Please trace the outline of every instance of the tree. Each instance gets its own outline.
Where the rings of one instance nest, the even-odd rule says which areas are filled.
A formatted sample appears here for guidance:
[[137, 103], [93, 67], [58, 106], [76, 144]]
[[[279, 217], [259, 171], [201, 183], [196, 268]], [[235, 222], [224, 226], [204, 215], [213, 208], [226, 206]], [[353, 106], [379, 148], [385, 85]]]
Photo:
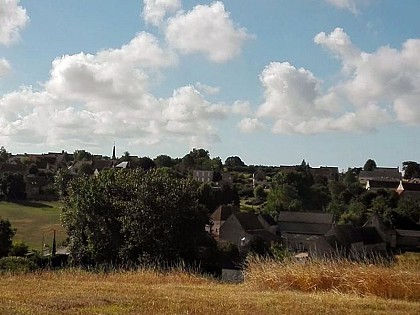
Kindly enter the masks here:
[[92, 160], [92, 155], [91, 153], [84, 150], [75, 150], [73, 154], [74, 161], [88, 161]]
[[402, 163], [402, 169], [404, 172], [404, 177], [405, 179], [420, 178], [420, 164], [416, 162], [412, 161], [406, 161]]
[[230, 167], [242, 167], [246, 166], [244, 162], [242, 161], [240, 157], [236, 156], [229, 156], [225, 161], [225, 166]]
[[5, 162], [7, 161], [10, 155], [4, 147], [5, 146], [1, 146], [0, 149], [0, 163]]
[[146, 171], [156, 167], [156, 165], [154, 161], [151, 158], [147, 157], [142, 157], [140, 158], [139, 158], [137, 163], [136, 164], [141, 168]]
[[376, 162], [372, 159], [368, 159], [365, 163], [363, 169], [365, 171], [372, 171], [377, 168]]
[[26, 199], [26, 185], [22, 174], [18, 173], [4, 173], [0, 175], [0, 199], [13, 200], [22, 200]]
[[167, 155], [158, 155], [154, 160], [155, 165], [156, 163], [156, 167], [171, 167], [175, 164], [174, 163], [171, 157]]
[[0, 218], [0, 258], [8, 255], [12, 247], [12, 239], [16, 232], [12, 227], [9, 221], [8, 220], [4, 220]]
[[172, 177], [169, 173], [153, 170], [145, 173], [140, 170], [117, 170], [113, 169], [103, 171], [96, 176], [77, 178], [71, 182], [68, 191], [68, 196], [63, 199], [63, 224], [66, 228], [70, 239], [69, 245], [72, 259], [78, 263], [84, 263], [107, 264], [112, 263], [135, 264], [144, 259], [150, 259], [159, 263], [174, 262], [181, 259], [189, 263], [198, 259], [200, 245], [208, 239], [204, 228], [209, 216], [203, 206], [199, 205], [194, 181]]

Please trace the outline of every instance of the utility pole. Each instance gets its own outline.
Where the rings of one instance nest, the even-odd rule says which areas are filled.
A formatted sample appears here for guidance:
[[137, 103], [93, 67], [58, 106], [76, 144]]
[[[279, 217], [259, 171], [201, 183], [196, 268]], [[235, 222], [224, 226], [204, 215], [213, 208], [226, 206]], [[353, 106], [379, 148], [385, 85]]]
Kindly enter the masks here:
[[54, 228], [53, 233], [53, 237], [52, 252], [52, 256], [55, 256], [56, 254], [56, 231]]

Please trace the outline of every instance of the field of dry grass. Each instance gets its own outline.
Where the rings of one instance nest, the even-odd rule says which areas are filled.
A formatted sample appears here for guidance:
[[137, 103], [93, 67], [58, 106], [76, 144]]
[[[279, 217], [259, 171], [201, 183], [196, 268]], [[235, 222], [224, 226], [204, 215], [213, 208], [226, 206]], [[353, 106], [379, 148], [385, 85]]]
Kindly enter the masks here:
[[257, 278], [248, 279], [242, 284], [225, 284], [214, 280], [177, 271], [164, 274], [153, 271], [115, 272], [107, 274], [74, 270], [48, 271], [26, 274], [4, 274], [0, 276], [0, 314], [233, 314], [383, 314], [420, 314], [420, 301], [411, 299], [384, 299], [370, 295], [346, 294], [327, 290], [320, 292], [313, 290], [309, 292], [286, 289], [280, 286], [266, 287], [256, 284]]
[[305, 261], [287, 260], [283, 262], [268, 259], [254, 258], [249, 259], [246, 272], [247, 285], [264, 290], [292, 290], [304, 292], [334, 292], [342, 294], [355, 294], [359, 296], [374, 296], [382, 298], [403, 300], [420, 302], [420, 262], [417, 256], [404, 255], [395, 263], [391, 264], [379, 261], [375, 264], [356, 262], [343, 259], [325, 260], [312, 259]]

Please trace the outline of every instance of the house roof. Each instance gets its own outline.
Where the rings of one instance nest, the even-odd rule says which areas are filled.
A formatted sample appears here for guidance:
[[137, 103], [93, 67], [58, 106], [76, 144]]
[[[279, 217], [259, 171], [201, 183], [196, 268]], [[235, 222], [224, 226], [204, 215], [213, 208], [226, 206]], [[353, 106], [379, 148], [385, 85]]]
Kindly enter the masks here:
[[400, 180], [402, 177], [398, 167], [394, 168], [391, 168], [379, 167], [371, 171], [366, 171], [362, 170], [359, 174], [359, 179], [366, 179], [387, 180]]
[[398, 181], [377, 180], [372, 180], [370, 178], [367, 182], [366, 187], [366, 189], [389, 189], [396, 190], [398, 187], [400, 182]]
[[287, 222], [292, 223], [292, 222], [296, 223], [327, 224], [331, 224], [333, 221], [333, 215], [328, 213], [303, 212], [282, 211], [279, 215], [278, 220], [279, 223], [285, 223]]
[[420, 183], [403, 182], [401, 182], [401, 183], [403, 187], [404, 191], [420, 191]]
[[267, 223], [269, 224], [267, 225], [273, 226], [277, 225], [276, 221], [274, 219], [271, 215], [267, 214], [259, 214], [259, 216], [263, 218], [266, 222]]
[[326, 237], [334, 237], [337, 242], [347, 247], [349, 247], [353, 243], [362, 243], [366, 245], [369, 244], [376, 244], [384, 242], [382, 238], [375, 227], [356, 227], [349, 225], [335, 225], [326, 235]]
[[111, 160], [94, 160], [93, 164], [94, 168], [98, 170], [102, 170], [106, 168], [111, 168], [113, 164], [113, 161]]
[[237, 212], [239, 212], [239, 208], [234, 206], [228, 205], [221, 205], [212, 213], [211, 218], [214, 221], [226, 221], [228, 217], [232, 215], [232, 213]]
[[293, 222], [279, 222], [279, 229], [283, 236], [285, 234], [283, 233], [292, 234], [305, 234], [320, 235], [324, 235], [329, 231], [331, 230], [332, 224], [332, 223], [327, 224], [319, 223], [313, 223]]
[[251, 231], [260, 230], [264, 230], [264, 228], [258, 218], [256, 214], [249, 212], [236, 212], [238, 213], [234, 213], [234, 214], [241, 225], [244, 229], [244, 230], [248, 232]]
[[26, 168], [25, 167], [23, 164], [16, 164], [4, 163], [0, 165], [0, 171], [1, 173], [10, 172], [14, 173], [16, 172], [20, 173], [24, 173]]
[[415, 237], [420, 238], [420, 231], [412, 230], [408, 230], [396, 229], [396, 231], [399, 236], [410, 237]]

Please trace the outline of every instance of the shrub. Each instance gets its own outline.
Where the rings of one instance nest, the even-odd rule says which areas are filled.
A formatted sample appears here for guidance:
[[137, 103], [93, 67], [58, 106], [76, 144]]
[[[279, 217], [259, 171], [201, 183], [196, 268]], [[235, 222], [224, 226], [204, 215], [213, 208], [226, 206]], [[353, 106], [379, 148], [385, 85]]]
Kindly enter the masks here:
[[27, 258], [22, 257], [18, 257], [11, 256], [7, 257], [0, 258], [0, 272], [28, 272], [36, 269], [36, 267], [35, 263]]
[[26, 243], [20, 240], [19, 240], [12, 242], [12, 247], [9, 254], [11, 256], [24, 257], [28, 252], [29, 247], [28, 246]]

